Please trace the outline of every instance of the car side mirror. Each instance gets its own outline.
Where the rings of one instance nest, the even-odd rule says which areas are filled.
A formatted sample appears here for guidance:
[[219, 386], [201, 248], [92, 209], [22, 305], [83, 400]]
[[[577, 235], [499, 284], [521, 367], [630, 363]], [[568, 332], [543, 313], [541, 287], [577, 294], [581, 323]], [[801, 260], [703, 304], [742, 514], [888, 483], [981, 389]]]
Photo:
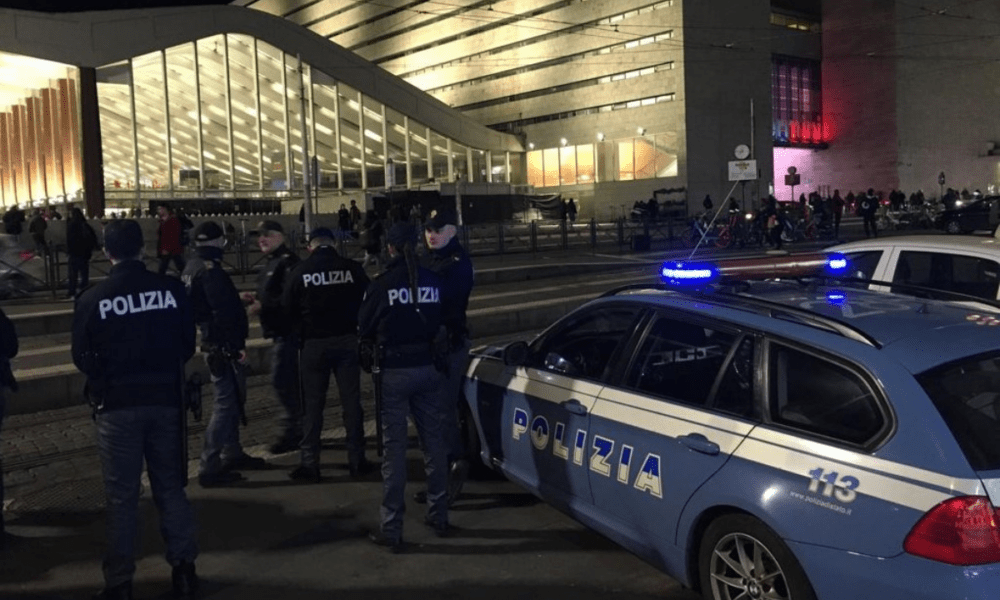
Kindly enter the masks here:
[[552, 371], [568, 375], [574, 375], [577, 371], [575, 365], [565, 358], [555, 353], [550, 353], [546, 355], [544, 365], [546, 369]]
[[517, 341], [509, 344], [504, 347], [502, 353], [503, 362], [505, 366], [521, 366], [525, 365], [530, 354], [528, 344], [523, 341]]

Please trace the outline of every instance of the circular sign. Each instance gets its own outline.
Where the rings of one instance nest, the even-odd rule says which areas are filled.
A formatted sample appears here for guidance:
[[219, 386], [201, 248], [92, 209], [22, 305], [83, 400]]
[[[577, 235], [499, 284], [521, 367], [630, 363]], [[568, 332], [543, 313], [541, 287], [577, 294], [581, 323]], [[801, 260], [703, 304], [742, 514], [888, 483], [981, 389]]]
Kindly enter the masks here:
[[797, 172], [797, 168], [793, 166], [789, 166], [787, 171], [788, 171], [789, 174], [793, 175]]
[[750, 150], [748, 146], [744, 144], [740, 144], [735, 148], [734, 153], [735, 157], [740, 160], [746, 159], [750, 155]]

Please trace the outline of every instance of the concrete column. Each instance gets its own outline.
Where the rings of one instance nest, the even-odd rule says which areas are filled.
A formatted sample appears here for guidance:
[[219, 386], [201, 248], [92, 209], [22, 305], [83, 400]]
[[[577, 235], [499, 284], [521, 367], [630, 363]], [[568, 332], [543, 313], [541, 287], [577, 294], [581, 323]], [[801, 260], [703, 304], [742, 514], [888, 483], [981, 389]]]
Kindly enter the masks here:
[[103, 215], [105, 207], [105, 195], [103, 173], [103, 159], [97, 86], [96, 68], [91, 67], [80, 67], [80, 103], [83, 175], [83, 186], [86, 202], [86, 212], [88, 217], [99, 217]]

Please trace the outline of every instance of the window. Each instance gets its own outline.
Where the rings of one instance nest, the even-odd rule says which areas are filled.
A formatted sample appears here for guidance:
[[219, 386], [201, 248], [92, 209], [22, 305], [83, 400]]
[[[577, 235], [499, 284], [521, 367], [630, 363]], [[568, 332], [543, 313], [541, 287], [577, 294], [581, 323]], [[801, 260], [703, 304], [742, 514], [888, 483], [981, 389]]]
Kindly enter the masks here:
[[992, 300], [996, 300], [1000, 275], [1000, 266], [994, 261], [976, 257], [932, 252], [902, 251], [892, 281], [896, 283], [902, 283], [955, 292]]
[[884, 251], [878, 250], [868, 251], [850, 253], [846, 254], [850, 270], [850, 276], [855, 278], [864, 279], [871, 279], [875, 276], [876, 269]]
[[974, 357], [940, 367], [917, 376], [918, 381], [927, 393], [949, 428], [974, 470], [991, 470], [1000, 468], [1000, 355]]
[[861, 377], [845, 368], [822, 358], [787, 347], [774, 344], [771, 349], [769, 365], [770, 383], [770, 412], [774, 422], [817, 434], [856, 444], [862, 444], [870, 440], [883, 429], [885, 421], [874, 393]]
[[825, 143], [822, 114], [820, 63], [816, 61], [790, 57], [777, 56], [773, 58], [772, 69], [772, 139], [777, 145], [794, 146], [809, 146]]
[[750, 417], [756, 413], [754, 400], [755, 344], [752, 336], [744, 336], [737, 346], [724, 372], [718, 388], [710, 404], [711, 408], [744, 417]]
[[[654, 322], [641, 345], [637, 358], [633, 363], [625, 384], [639, 391], [656, 396], [699, 406], [706, 406], [713, 385], [735, 341], [735, 335], [708, 328], [698, 324], [661, 317]], [[730, 386], [739, 384], [731, 381]]]
[[605, 305], [572, 317], [558, 325], [556, 329], [533, 345], [531, 363], [539, 368], [572, 376], [593, 379], [604, 379], [616, 350], [633, 331], [640, 311], [640, 307], [623, 305], [613, 306]]

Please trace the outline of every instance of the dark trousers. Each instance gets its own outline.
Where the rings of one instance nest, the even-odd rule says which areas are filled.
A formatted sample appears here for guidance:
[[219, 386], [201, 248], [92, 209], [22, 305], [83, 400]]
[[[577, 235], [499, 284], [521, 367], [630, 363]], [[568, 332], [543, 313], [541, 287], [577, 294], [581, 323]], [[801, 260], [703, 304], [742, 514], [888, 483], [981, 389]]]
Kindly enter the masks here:
[[89, 284], [89, 272], [90, 256], [75, 256], [69, 255], [67, 261], [68, 291], [68, 296], [76, 296], [77, 292], [85, 289]]
[[174, 254], [172, 255], [167, 254], [163, 255], [160, 255], [158, 273], [163, 276], [167, 273], [171, 260], [173, 261], [178, 273], [182, 273], [186, 263], [182, 254]]
[[332, 371], [336, 378], [346, 436], [349, 464], [357, 465], [364, 459], [365, 445], [363, 425], [363, 415], [360, 398], [360, 370], [357, 351], [358, 345], [357, 335], [349, 334], [341, 336], [317, 339], [308, 339], [304, 341], [300, 359], [304, 410], [303, 415], [303, 433], [301, 445], [301, 462], [304, 467], [319, 467], [320, 441], [323, 425], [323, 414]]
[[159, 512], [161, 533], [166, 543], [166, 559], [173, 567], [182, 562], [193, 562], [197, 555], [196, 530], [193, 511], [184, 491], [185, 479], [181, 460], [180, 411], [175, 407], [140, 406], [109, 410], [96, 417], [98, 445], [104, 479], [106, 499], [106, 527], [108, 547], [103, 566], [106, 587], [112, 587], [132, 580], [135, 569], [135, 557], [138, 532], [138, 505], [142, 467], [145, 460], [154, 502]]
[[239, 438], [239, 399], [236, 374], [228, 363], [221, 372], [211, 374], [214, 391], [213, 413], [205, 431], [204, 443], [199, 465], [199, 474], [216, 474], [221, 472], [224, 460], [238, 459], [243, 453]]
[[[2, 460], [2, 455], [0, 455], [0, 538], [2, 538], [4, 531], [2, 508], [4, 503], [4, 490]], [[2, 427], [5, 410], [5, 402], [6, 390], [0, 387], [0, 433], [2, 433]], [[2, 442], [2, 438], [0, 438], [0, 442]], [[0, 447], [2, 447], [2, 443], [0, 443]]]
[[448, 442], [448, 459], [449, 463], [459, 459], [467, 458], [463, 436], [459, 423], [461, 395], [461, 386], [464, 374], [468, 364], [468, 354], [471, 344], [467, 338], [463, 343], [449, 354], [449, 369], [447, 386], [445, 391], [446, 395], [446, 417], [450, 420], [446, 425], [446, 438]]
[[443, 429], [446, 425], [446, 416], [445, 377], [432, 366], [385, 369], [382, 374], [382, 398], [381, 407], [384, 456], [381, 469], [383, 478], [383, 499], [380, 509], [381, 531], [387, 536], [401, 539], [405, 509], [405, 486], [407, 477], [406, 456], [408, 445], [407, 416], [412, 415], [424, 454], [424, 465], [427, 482], [427, 521], [440, 525], [448, 523], [447, 481], [448, 477], [447, 443]]
[[283, 410], [280, 420], [282, 431], [280, 435], [283, 440], [290, 440], [300, 441], [302, 436], [302, 401], [300, 394], [298, 343], [298, 338], [294, 335], [274, 338], [271, 356], [271, 382], [276, 395]]
[[875, 214], [871, 213], [866, 213], [863, 217], [863, 224], [866, 238], [872, 236], [877, 237], [877, 231], [876, 218]]

